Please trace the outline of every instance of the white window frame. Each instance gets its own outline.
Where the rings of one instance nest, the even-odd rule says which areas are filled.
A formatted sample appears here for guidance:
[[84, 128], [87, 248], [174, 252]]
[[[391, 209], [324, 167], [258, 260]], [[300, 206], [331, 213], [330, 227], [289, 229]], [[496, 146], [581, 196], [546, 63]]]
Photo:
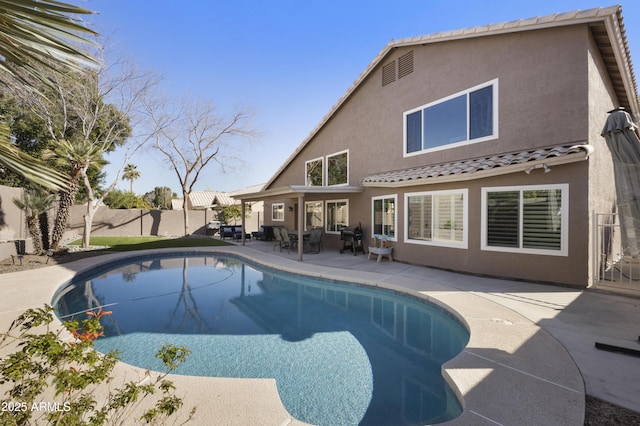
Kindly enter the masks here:
[[[350, 179], [350, 157], [349, 148], [341, 151], [335, 152], [322, 157], [319, 157], [305, 161], [304, 170], [304, 178], [305, 186], [311, 186], [308, 179], [307, 170], [308, 164], [316, 161], [320, 161], [322, 165], [322, 186], [348, 186]], [[347, 157], [346, 172], [346, 182], [344, 183], [329, 185], [329, 162], [330, 158], [340, 155], [346, 153]]]
[[307, 171], [308, 171], [308, 164], [313, 162], [320, 161], [321, 163], [322, 178], [321, 179], [321, 186], [325, 186], [325, 164], [324, 157], [320, 157], [306, 161], [305, 162], [304, 176], [305, 186], [312, 186], [309, 182]]
[[[271, 207], [272, 213], [272, 221], [277, 222], [282, 222], [285, 220], [284, 215], [285, 217], [284, 203], [273, 203]], [[281, 211], [281, 219], [276, 216], [279, 211]]]
[[345, 227], [349, 226], [349, 199], [337, 199], [335, 200], [325, 200], [325, 232], [328, 234], [340, 234], [340, 231], [335, 231], [329, 228], [328, 224], [329, 216], [329, 204], [334, 203], [342, 203], [342, 202], [346, 203], [347, 209], [347, 215]]
[[[464, 249], [468, 249], [468, 228], [469, 224], [468, 205], [468, 189], [464, 188], [463, 189], [428, 191], [405, 193], [404, 198], [404, 243], [413, 244], [444, 247]], [[445, 195], [456, 195], [462, 193], [463, 201], [463, 220], [462, 241], [460, 242], [433, 239], [434, 231], [432, 228], [432, 240], [420, 240], [409, 238], [409, 198], [415, 196], [430, 196], [435, 197]], [[433, 216], [437, 210], [432, 206], [432, 217], [430, 220], [431, 226], [433, 226]], [[432, 198], [432, 204], [436, 200]]]
[[[390, 199], [394, 201], [395, 208], [393, 220], [393, 229], [395, 230], [395, 234], [393, 237], [389, 236], [388, 241], [398, 241], [398, 227], [397, 223], [398, 217], [398, 205], [397, 194], [389, 194], [391, 195], [376, 196], [371, 198], [371, 220], [372, 230], [374, 229], [375, 223], [375, 201], [382, 201]], [[385, 224], [383, 219], [382, 225], [384, 229]], [[383, 216], [384, 219], [384, 213]]]
[[[569, 201], [569, 184], [551, 184], [547, 185], [536, 185], [514, 186], [492, 187], [482, 187], [481, 218], [481, 250], [490, 251], [555, 256], [568, 256]], [[522, 248], [522, 230], [523, 226], [522, 215], [522, 192], [532, 190], [561, 190], [561, 246], [560, 250]], [[519, 248], [491, 246], [487, 245], [487, 221], [488, 217], [487, 212], [487, 197], [489, 192], [501, 192], [504, 191], [517, 191], [521, 192], [520, 201], [519, 233], [520, 235]]]
[[321, 220], [321, 226], [325, 225], [324, 203], [320, 200], [316, 201], [305, 201], [304, 206], [305, 204], [305, 222], [304, 227], [305, 225], [305, 230], [309, 230], [308, 228], [308, 224], [306, 223], [307, 207], [309, 205], [311, 205], [320, 204], [322, 217]]
[[[499, 90], [498, 79], [492, 80], [435, 101], [418, 107], [403, 113], [403, 157], [408, 157], [457, 147], [497, 139], [499, 136]], [[467, 136], [466, 140], [442, 145], [435, 147], [419, 150], [409, 153], [407, 151], [407, 116], [415, 112], [424, 110], [463, 95], [467, 95]], [[492, 104], [493, 122], [493, 134], [488, 136], [473, 139], [469, 139], [470, 118], [468, 113], [469, 109], [468, 101], [470, 93], [490, 86], [493, 88], [493, 100]], [[424, 114], [423, 112], [422, 125], [422, 146], [424, 146]]]
[[[325, 186], [348, 186], [350, 179], [350, 164], [349, 166], [350, 161], [349, 148], [341, 151], [332, 153], [327, 155], [325, 160], [324, 171]], [[345, 153], [347, 154], [347, 161], [346, 168], [347, 166], [346, 175], [346, 182], [344, 183], [329, 185], [329, 158], [337, 156]]]

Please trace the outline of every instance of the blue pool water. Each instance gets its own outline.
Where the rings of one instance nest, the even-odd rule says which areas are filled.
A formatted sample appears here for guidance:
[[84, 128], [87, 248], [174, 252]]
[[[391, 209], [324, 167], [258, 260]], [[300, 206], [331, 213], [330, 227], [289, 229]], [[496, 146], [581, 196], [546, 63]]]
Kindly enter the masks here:
[[382, 290], [283, 273], [232, 257], [213, 255], [192, 254], [133, 258], [80, 275], [59, 290], [53, 303], [61, 319], [84, 318], [87, 310], [109, 309], [114, 314], [104, 318], [105, 337], [96, 340], [96, 348], [103, 352], [118, 350], [122, 361], [144, 368], [160, 370], [162, 366], [154, 355], [164, 343], [188, 347], [192, 352], [187, 362], [179, 366], [178, 374], [222, 377], [275, 378], [282, 402], [292, 416], [307, 423], [322, 425], [390, 424], [397, 425], [432, 424], [453, 419], [461, 413], [461, 406], [441, 375], [441, 365], [464, 349], [469, 337], [465, 328], [444, 310], [410, 297]]

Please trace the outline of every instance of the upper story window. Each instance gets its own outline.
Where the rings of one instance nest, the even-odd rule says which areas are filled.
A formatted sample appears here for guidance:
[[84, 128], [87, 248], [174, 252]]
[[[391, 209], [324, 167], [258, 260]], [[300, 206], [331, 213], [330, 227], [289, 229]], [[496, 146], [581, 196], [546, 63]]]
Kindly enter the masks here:
[[498, 134], [498, 110], [497, 103], [498, 79], [492, 81], [404, 113], [404, 155], [408, 156], [496, 138]]
[[348, 184], [348, 151], [344, 151], [327, 156], [327, 186], [340, 185], [344, 185]]
[[323, 157], [318, 159], [310, 160], [305, 163], [306, 171], [305, 185], [310, 186], [322, 186], [324, 181], [323, 176], [324, 176], [323, 167]]
[[345, 150], [305, 162], [305, 185], [310, 186], [326, 186], [347, 185], [349, 180], [349, 165], [348, 150]]

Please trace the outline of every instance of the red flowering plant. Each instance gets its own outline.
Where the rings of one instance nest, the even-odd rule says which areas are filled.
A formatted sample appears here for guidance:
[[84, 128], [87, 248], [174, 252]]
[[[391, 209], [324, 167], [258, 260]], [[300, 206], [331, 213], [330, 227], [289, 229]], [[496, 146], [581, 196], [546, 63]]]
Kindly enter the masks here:
[[[46, 304], [43, 308], [27, 310], [12, 322], [7, 332], [3, 333], [0, 342], [0, 390], [4, 391], [0, 409], [0, 425], [58, 424], [63, 425], [91, 425], [145, 423], [159, 423], [171, 416], [183, 405], [182, 399], [175, 395], [175, 386], [165, 377], [187, 359], [189, 349], [172, 345], [164, 345], [156, 355], [165, 364], [165, 371], [148, 381], [123, 383], [123, 386], [114, 388], [112, 373], [118, 360], [116, 352], [102, 354], [93, 349], [94, 340], [104, 335], [104, 329], [100, 319], [112, 313], [107, 311], [87, 312], [87, 319], [63, 322], [63, 328], [54, 330], [52, 326], [54, 309]], [[150, 409], [142, 410], [140, 404], [147, 398], [155, 398], [155, 402]], [[191, 420], [195, 411], [194, 407], [185, 421]]]

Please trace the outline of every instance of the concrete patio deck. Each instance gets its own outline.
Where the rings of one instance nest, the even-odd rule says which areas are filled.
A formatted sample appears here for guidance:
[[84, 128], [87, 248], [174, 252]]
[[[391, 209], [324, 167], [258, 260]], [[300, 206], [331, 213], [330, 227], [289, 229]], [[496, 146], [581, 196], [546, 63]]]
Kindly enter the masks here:
[[[224, 252], [246, 257], [256, 262], [287, 271], [361, 283], [415, 294], [451, 308], [463, 318], [472, 333], [469, 344], [463, 352], [444, 366], [444, 371], [464, 400], [464, 414], [448, 424], [463, 425], [527, 425], [583, 425], [586, 393], [640, 412], [640, 371], [638, 358], [598, 350], [594, 346], [596, 341], [633, 348], [638, 346], [636, 340], [640, 331], [640, 300], [615, 295], [528, 283], [463, 275], [384, 260], [378, 263], [360, 254], [356, 256], [328, 249], [318, 254], [304, 254], [304, 262], [298, 262], [296, 253], [274, 251], [270, 243], [251, 241], [246, 246], [212, 247], [172, 251]], [[174, 381], [185, 396], [185, 407], [198, 406], [194, 424], [262, 424], [267, 425], [302, 424], [290, 416], [279, 401], [274, 380], [231, 379], [173, 376]], [[56, 289], [78, 272], [89, 269], [98, 263], [131, 257], [131, 253], [116, 253], [61, 265], [0, 276], [3, 297], [0, 301], [0, 327], [4, 330], [23, 309], [49, 304]], [[118, 367], [118, 375], [131, 378], [141, 377], [141, 370], [123, 364]]]

